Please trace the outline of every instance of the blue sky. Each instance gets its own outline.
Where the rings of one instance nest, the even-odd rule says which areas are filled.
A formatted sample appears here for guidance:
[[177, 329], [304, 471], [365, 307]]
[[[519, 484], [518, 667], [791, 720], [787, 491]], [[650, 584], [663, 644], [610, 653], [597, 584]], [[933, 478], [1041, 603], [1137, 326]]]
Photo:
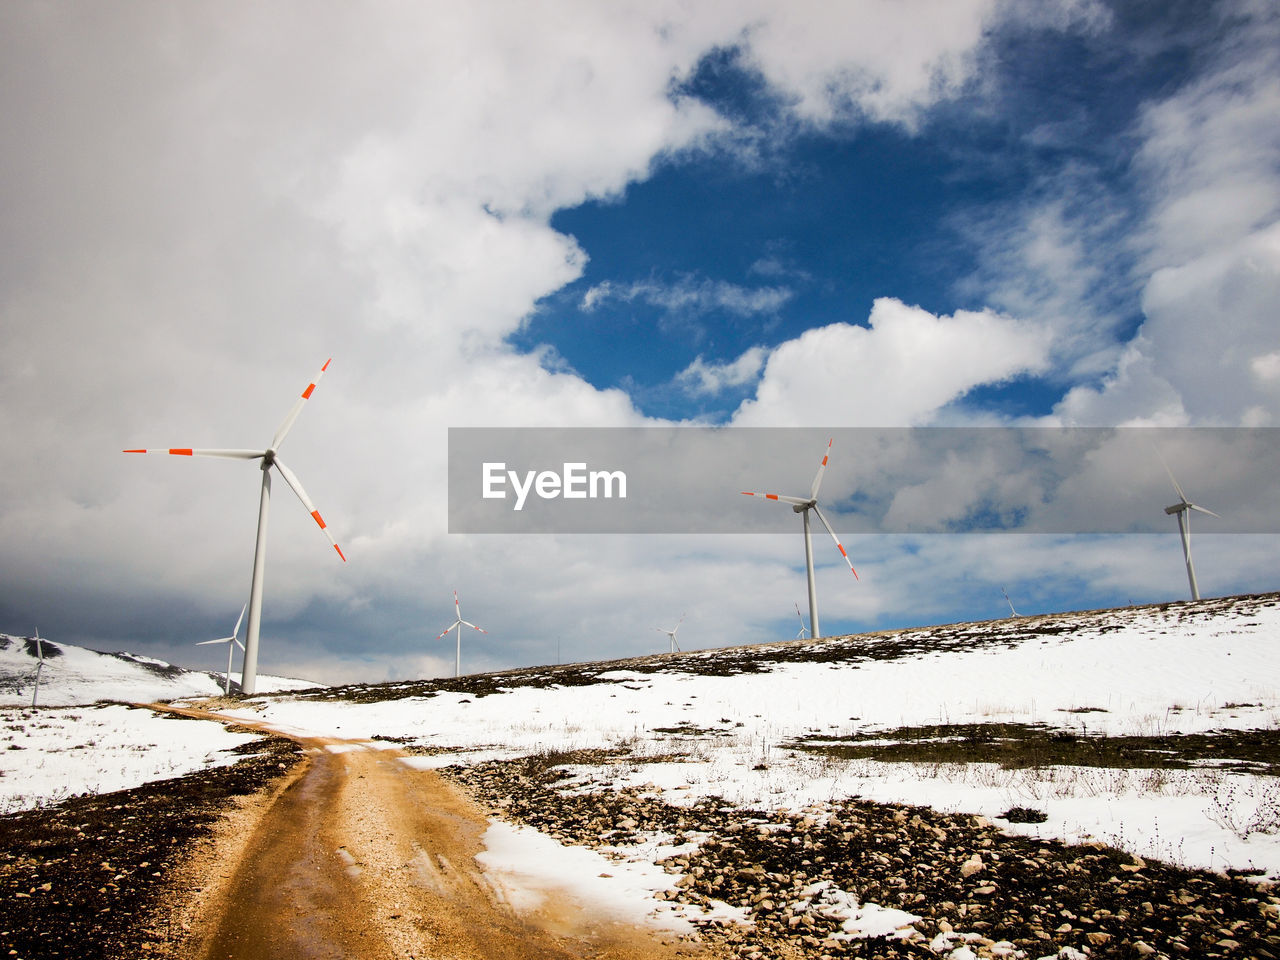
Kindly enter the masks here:
[[[623, 386], [645, 413], [659, 417], [724, 419], [752, 384], [748, 381], [726, 395], [697, 395], [671, 388], [679, 373], [700, 357], [707, 363], [729, 363], [754, 346], [770, 348], [812, 327], [837, 322], [864, 322], [876, 297], [893, 296], [936, 313], [984, 306], [978, 257], [962, 225], [1027, 201], [1058, 179], [1085, 175], [1127, 221], [1138, 216], [1141, 202], [1131, 171], [1131, 129], [1144, 103], [1186, 80], [1209, 28], [1202, 5], [1160, 5], [1156, 8], [1114, 11], [1122, 29], [1091, 35], [1011, 28], [989, 39], [991, 67], [982, 88], [938, 106], [909, 131], [896, 123], [842, 123], [819, 130], [792, 130], [776, 92], [732, 48], [709, 53], [682, 89], [753, 130], [749, 150], [734, 142], [708, 153], [658, 159], [650, 176], [627, 187], [622, 196], [595, 200], [555, 213], [551, 225], [575, 238], [590, 257], [581, 277], [543, 300], [512, 343], [524, 348], [550, 342], [564, 361], [597, 387]], [[1052, 372], [976, 388], [971, 403], [1006, 415], [1045, 416], [1070, 384]], [[1137, 289], [1129, 277], [1131, 257], [1104, 261], [1103, 290], [1118, 342], [1130, 338], [1142, 321]]]
[[[246, 594], [257, 510], [257, 473], [226, 462], [121, 456], [126, 447], [260, 446], [324, 360], [334, 358], [283, 451], [349, 558], [344, 566], [281, 483], [272, 506], [262, 669], [332, 679], [432, 675], [452, 668], [452, 651], [433, 639], [452, 617], [452, 590], [487, 634], [463, 658], [472, 668], [539, 662], [559, 641], [569, 657], [617, 656], [659, 649], [657, 624], [690, 613], [680, 639], [691, 647], [769, 640], [789, 631], [804, 590], [800, 536], [470, 536], [447, 532], [447, 430], [452, 427], [724, 425], [802, 427], [985, 425], [1280, 426], [1280, 14], [1261, 0], [1173, 3], [988, 0], [676, 2], [320, 6], [285, 1], [79, 9], [12, 3], [0, 10], [0, 426], [14, 451], [0, 482], [0, 628], [193, 662], [193, 641], [224, 635]], [[1006, 584], [1021, 611], [1181, 598], [1187, 588], [1173, 523], [1165, 537], [854, 537], [857, 583], [827, 543], [819, 557], [819, 593], [827, 632], [1002, 614]], [[1216, 535], [1208, 522], [1196, 525], [1197, 568], [1206, 594], [1275, 588], [1276, 538]], [[991, 466], [948, 463], [936, 482], [969, 503], [1010, 481]], [[1233, 468], [1166, 451], [1188, 492], [1230, 490]], [[853, 507], [856, 455], [835, 449], [828, 483]]]

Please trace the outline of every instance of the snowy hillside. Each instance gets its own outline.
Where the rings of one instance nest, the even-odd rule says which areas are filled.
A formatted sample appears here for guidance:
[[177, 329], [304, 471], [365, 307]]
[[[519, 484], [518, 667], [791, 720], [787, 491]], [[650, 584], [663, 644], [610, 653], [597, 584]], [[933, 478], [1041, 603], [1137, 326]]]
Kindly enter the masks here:
[[393, 738], [424, 755], [416, 762], [436, 766], [584, 750], [613, 750], [610, 762], [571, 767], [575, 790], [638, 788], [680, 805], [713, 795], [746, 809], [796, 809], [849, 795], [998, 817], [1014, 808], [1033, 808], [1042, 823], [1005, 823], [1010, 830], [1077, 841], [1097, 839], [1188, 866], [1252, 868], [1280, 877], [1280, 818], [1269, 815], [1280, 799], [1272, 758], [1280, 709], [1280, 597], [1269, 595], [904, 630], [864, 636], [648, 657], [617, 663], [544, 668], [426, 683], [344, 688], [253, 700], [241, 712], [278, 726], [349, 738]]
[[[713, 925], [741, 957], [831, 956], [865, 936], [902, 939], [910, 956], [1052, 958], [1115, 955], [1231, 955], [1243, 943], [1280, 945], [1280, 900], [1266, 882], [1280, 879], [1280, 594], [1029, 617], [403, 683], [275, 692], [218, 708], [279, 730], [334, 739], [331, 750], [400, 748], [411, 766], [444, 770], [494, 812], [480, 860], [511, 902], [559, 890], [609, 913], [651, 920], [674, 932]], [[83, 790], [110, 789], [226, 762], [234, 745], [214, 723], [170, 720], [115, 707], [1, 711], [0, 809], [17, 810]], [[64, 647], [61, 686], [84, 697], [172, 698], [182, 681], [138, 662]], [[33, 668], [22, 641], [9, 638], [0, 659], [11, 677]], [[162, 695], [141, 681], [173, 683]]]
[[[167, 701], [182, 698], [215, 696], [223, 692], [222, 674], [188, 670], [159, 660], [129, 653], [104, 653], [45, 639], [40, 642], [45, 660], [40, 676], [38, 704], [44, 706], [68, 706], [107, 701], [134, 702]], [[0, 705], [31, 705], [38, 659], [36, 638], [0, 635]], [[265, 690], [297, 690], [318, 686], [312, 682], [259, 676], [260, 687]], [[238, 674], [232, 673], [233, 685], [238, 679]]]

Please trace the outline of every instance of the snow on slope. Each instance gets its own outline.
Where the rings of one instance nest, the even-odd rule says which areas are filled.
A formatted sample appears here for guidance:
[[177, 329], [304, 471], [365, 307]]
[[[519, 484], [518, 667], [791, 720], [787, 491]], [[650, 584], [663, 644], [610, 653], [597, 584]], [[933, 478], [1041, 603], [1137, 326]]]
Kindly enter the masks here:
[[48, 709], [13, 708], [0, 711], [0, 814], [41, 806], [84, 793], [101, 793], [132, 787], [152, 781], [178, 777], [210, 766], [234, 763], [243, 757], [227, 752], [259, 738], [254, 734], [230, 732], [220, 724], [166, 717], [147, 709], [116, 704]]
[[[495, 676], [284, 694], [247, 701], [240, 712], [283, 729], [354, 739], [391, 736], [436, 752], [410, 762], [430, 766], [592, 747], [621, 748], [632, 756], [631, 763], [574, 767], [567, 789], [598, 790], [631, 784], [676, 805], [711, 795], [753, 809], [817, 809], [829, 800], [853, 796], [998, 817], [1015, 804], [1036, 807], [1048, 816], [1041, 824], [1008, 824], [1006, 829], [1075, 841], [1096, 838], [1146, 857], [1215, 869], [1258, 867], [1280, 879], [1280, 783], [1277, 778], [1215, 767], [1156, 771], [1066, 765], [1007, 771], [993, 764], [848, 760], [793, 749], [799, 741], [870, 734], [892, 743], [905, 725], [1009, 722], [1116, 735], [1162, 736], [1220, 730], [1262, 730], [1280, 737], [1280, 595], [1048, 616], [642, 658], [624, 662], [513, 671]], [[0, 710], [10, 750], [0, 750], [0, 811], [86, 789], [112, 789], [220, 762], [219, 747], [192, 739], [218, 727], [197, 722], [177, 724], [115, 705], [83, 710]], [[518, 886], [537, 862], [563, 886], [614, 886], [601, 902], [634, 900], [640, 916], [653, 906], [644, 891], [662, 889], [671, 879], [651, 868], [664, 846], [660, 837], [633, 850], [625, 881], [602, 878], [597, 862], [522, 829], [499, 830], [486, 857], [487, 868]], [[124, 678], [111, 673], [102, 655], [61, 645], [65, 656], [60, 687], [51, 682], [48, 696], [145, 699], [175, 695], [176, 682], [155, 694], [145, 685], [168, 681], [129, 657]], [[3, 638], [0, 665], [7, 702], [27, 703], [33, 662], [12, 638]], [[146, 770], [120, 762], [130, 752], [147, 758]], [[63, 757], [38, 761], [32, 747]]]
[[[104, 653], [45, 639], [41, 641], [45, 660], [41, 673], [37, 702], [41, 706], [70, 706], [105, 701], [135, 702], [170, 701], [175, 699], [216, 696], [223, 691], [222, 675], [184, 669], [153, 658], [127, 653]], [[0, 635], [0, 706], [31, 705], [38, 659], [34, 638]], [[262, 690], [296, 690], [319, 686], [312, 682], [260, 676], [259, 685]], [[232, 673], [233, 686], [239, 675]]]
[[255, 701], [244, 712], [282, 727], [342, 737], [400, 737], [439, 752], [416, 762], [436, 765], [582, 748], [624, 748], [643, 758], [675, 755], [679, 761], [574, 769], [581, 789], [627, 784], [645, 787], [675, 804], [713, 795], [744, 807], [794, 809], [849, 795], [996, 816], [1015, 805], [1031, 805], [1048, 814], [1047, 822], [1009, 829], [1072, 840], [1096, 839], [1187, 866], [1260, 868], [1280, 876], [1280, 833], [1247, 830], [1251, 817], [1280, 803], [1276, 778], [1216, 769], [1161, 771], [1062, 766], [1007, 771], [991, 764], [909, 763], [838, 759], [789, 749], [790, 743], [819, 736], [840, 737], [922, 724], [1033, 723], [1092, 733], [1153, 736], [1221, 730], [1276, 729], [1280, 713], [1280, 597], [1270, 596], [908, 630], [846, 640], [811, 641], [647, 658], [612, 668], [520, 671], [494, 677], [499, 692], [479, 696], [440, 680], [427, 695], [407, 696], [413, 685], [385, 688], [383, 702], [349, 702], [304, 696]]

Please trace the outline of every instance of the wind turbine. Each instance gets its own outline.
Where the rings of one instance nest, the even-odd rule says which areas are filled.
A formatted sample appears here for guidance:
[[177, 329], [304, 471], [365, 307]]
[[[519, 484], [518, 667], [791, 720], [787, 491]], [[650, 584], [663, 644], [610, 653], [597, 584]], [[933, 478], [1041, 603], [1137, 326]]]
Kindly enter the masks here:
[[155, 449], [128, 449], [124, 453], [164, 453], [180, 456], [198, 456], [261, 461], [262, 481], [255, 551], [248, 608], [248, 622], [243, 665], [241, 691], [247, 695], [255, 694], [266, 545], [266, 536], [271, 484], [271, 467], [275, 468], [300, 500], [344, 562], [346, 558], [296, 476], [278, 457], [278, 450], [332, 359], [326, 361], [321, 370], [296, 401], [277, 430], [269, 447], [264, 450], [240, 449], [203, 449], [181, 448]]
[[242, 651], [246, 648], [238, 639], [238, 633], [247, 607], [247, 603], [242, 609], [241, 615], [238, 619], [232, 634], [227, 637], [199, 642], [195, 645], [204, 645], [220, 643], [228, 643], [228, 664], [225, 679], [224, 693], [229, 695], [230, 679], [234, 646], [240, 646]]
[[1021, 615], [1014, 608], [1012, 603], [1004, 587], [1002, 587], [1002, 593], [1011, 611], [1011, 616], [1016, 617], [1020, 617]]
[[670, 642], [670, 652], [673, 653], [679, 651], [679, 647], [676, 638], [677, 631], [688, 613], [684, 613], [674, 628], [670, 630], [661, 627], [655, 628], [658, 632], [668, 635]]
[[808, 633], [808, 629], [797, 603], [796, 602], [795, 607], [800, 624], [800, 629], [794, 639], [804, 639]]
[[456, 618], [436, 639], [442, 639], [451, 630], [457, 629], [455, 660], [455, 677], [460, 676], [460, 646], [461, 626], [465, 625], [482, 633], [488, 633], [484, 629], [462, 619], [460, 613], [460, 607], [456, 590], [454, 590]]
[[791, 504], [794, 512], [802, 514], [803, 522], [810, 617], [811, 638], [817, 639], [821, 637], [818, 615], [814, 572], [811, 527], [809, 513], [812, 509], [832, 538], [856, 579], [857, 574], [847, 553], [818, 507], [817, 495], [827, 465], [833, 440], [829, 439], [828, 446], [813, 480], [809, 496], [805, 498], [743, 491], [744, 495]]
[[35, 637], [38, 659], [37, 669], [35, 675], [32, 703], [32, 709], [36, 707], [41, 674], [44, 662], [42, 642], [37, 629], [35, 631]]
[[1219, 515], [1188, 500], [1168, 465], [1161, 456], [1162, 462], [1179, 497], [1179, 502], [1165, 508], [1166, 514], [1176, 515], [1181, 539], [1192, 599], [1201, 600], [1193, 564], [1190, 545], [1190, 511], [1197, 511], [1221, 519]]

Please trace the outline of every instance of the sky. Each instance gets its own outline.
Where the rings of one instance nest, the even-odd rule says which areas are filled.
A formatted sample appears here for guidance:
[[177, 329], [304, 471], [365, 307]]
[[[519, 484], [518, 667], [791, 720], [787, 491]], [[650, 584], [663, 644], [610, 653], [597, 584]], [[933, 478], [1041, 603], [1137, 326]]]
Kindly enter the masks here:
[[[1280, 126], [1280, 14], [1267, 2], [666, 2], [638, 3], [201, 3], [82, 7], [17, 1], [0, 8], [0, 427], [10, 454], [0, 478], [0, 630], [200, 664], [196, 640], [226, 636], [247, 596], [260, 480], [247, 462], [121, 455], [128, 448], [263, 447], [301, 391], [333, 359], [281, 450], [345, 552], [345, 565], [281, 482], [270, 515], [261, 671], [330, 681], [394, 679], [451, 672], [452, 593], [487, 634], [464, 637], [464, 670], [657, 652], [682, 613], [681, 643], [700, 648], [792, 636], [806, 595], [800, 525], [792, 535], [450, 534], [447, 431], [462, 427], [908, 427], [960, 425], [1266, 427], [1280, 426]], [[1172, 518], [1167, 535], [846, 535], [858, 581], [828, 542], [815, 543], [824, 633], [1004, 615], [1003, 587], [1023, 612], [1183, 599], [1188, 589]], [[1198, 516], [1194, 558], [1205, 595], [1275, 589], [1280, 543], [1273, 535], [1218, 534]], [[1221, 464], [1175, 458], [1171, 466], [1193, 500]], [[848, 495], [851, 452], [834, 448], [826, 483]], [[854, 530], [855, 501], [836, 502], [834, 527]], [[803, 488], [823, 452], [795, 468]]]

